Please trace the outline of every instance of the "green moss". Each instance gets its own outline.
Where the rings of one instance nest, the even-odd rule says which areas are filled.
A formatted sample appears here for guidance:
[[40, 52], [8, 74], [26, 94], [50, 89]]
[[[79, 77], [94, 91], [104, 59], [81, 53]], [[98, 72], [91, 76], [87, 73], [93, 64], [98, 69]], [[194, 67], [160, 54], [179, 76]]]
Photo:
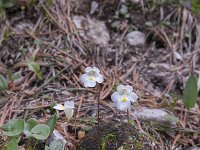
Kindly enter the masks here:
[[[99, 128], [99, 135], [101, 150], [118, 150], [120, 147], [120, 150], [140, 150], [144, 149], [148, 150], [148, 148], [145, 148], [151, 145], [151, 141], [142, 133], [137, 132], [133, 124], [124, 123], [120, 122], [111, 122], [113, 123], [108, 123], [102, 124]], [[98, 127], [94, 127], [80, 142], [77, 146], [77, 150], [91, 150], [98, 149]]]

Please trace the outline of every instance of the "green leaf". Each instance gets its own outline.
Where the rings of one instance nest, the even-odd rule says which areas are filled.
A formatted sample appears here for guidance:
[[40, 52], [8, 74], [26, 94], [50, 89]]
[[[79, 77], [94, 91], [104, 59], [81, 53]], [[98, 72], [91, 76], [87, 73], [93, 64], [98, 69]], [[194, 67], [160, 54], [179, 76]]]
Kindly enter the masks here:
[[0, 74], [0, 91], [7, 90], [8, 88], [8, 82], [4, 77], [4, 76]]
[[22, 133], [24, 129], [24, 127], [25, 121], [22, 119], [15, 119], [11, 120], [5, 124], [1, 127], [4, 132], [3, 131], [3, 135], [10, 136], [16, 136]]
[[50, 129], [50, 134], [53, 132], [57, 121], [57, 119], [56, 115], [53, 115], [52, 117], [47, 120], [46, 124]]
[[28, 65], [29, 70], [33, 71], [37, 76], [39, 80], [40, 79], [41, 81], [42, 77], [40, 71], [40, 65], [37, 63], [33, 61], [29, 61], [28, 64]]
[[47, 125], [43, 124], [38, 124], [40, 125], [36, 125], [33, 129], [32, 127], [31, 133], [33, 137], [39, 140], [43, 140], [47, 139], [50, 133], [50, 129]]
[[199, 15], [200, 13], [200, 1], [198, 0], [191, 0], [192, 9], [191, 10], [194, 14]]
[[3, 8], [3, 2], [4, 1], [0, 0], [0, 7]]
[[183, 100], [184, 104], [187, 109], [194, 107], [195, 104], [197, 100], [198, 92], [197, 80], [194, 74], [191, 74], [189, 78], [186, 83], [183, 94]]
[[0, 18], [3, 14], [4, 9], [0, 7]]
[[49, 150], [62, 150], [64, 145], [62, 140], [60, 139], [57, 139], [53, 140], [50, 144], [49, 148], [51, 149]]
[[55, 109], [52, 107], [56, 106], [57, 103], [55, 101], [51, 103], [50, 108], [53, 109]]
[[31, 132], [32, 128], [36, 126], [37, 124], [37, 120], [32, 118], [30, 119], [29, 119], [25, 122], [24, 133], [27, 137], [31, 137], [32, 136]]
[[14, 6], [12, 5], [14, 5], [12, 1], [6, 1], [8, 2], [4, 2], [3, 5], [4, 8], [9, 8]]
[[11, 139], [8, 144], [5, 145], [6, 150], [18, 150], [19, 137], [14, 137], [16, 138]]
[[46, 3], [47, 7], [49, 7], [53, 5], [53, 0], [47, 0]]

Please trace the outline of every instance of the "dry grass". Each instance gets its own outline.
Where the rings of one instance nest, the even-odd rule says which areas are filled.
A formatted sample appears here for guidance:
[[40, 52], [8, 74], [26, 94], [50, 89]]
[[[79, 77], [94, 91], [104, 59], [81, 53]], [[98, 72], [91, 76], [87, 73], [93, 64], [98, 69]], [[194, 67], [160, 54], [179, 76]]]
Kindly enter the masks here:
[[[195, 72], [198, 76], [200, 73], [199, 53], [200, 49], [200, 28], [199, 21], [187, 10], [182, 8], [178, 8], [164, 17], [162, 17], [164, 9], [161, 5], [158, 11], [164, 23], [168, 21], [174, 23], [169, 26], [159, 25], [147, 30], [149, 34], [147, 40], [151, 42], [155, 39], [155, 44], [161, 43], [163, 47], [156, 47], [152, 44], [141, 48], [133, 48], [127, 45], [124, 38], [132, 21], [127, 26], [127, 30], [114, 32], [110, 29], [111, 41], [106, 47], [102, 47], [95, 44], [80, 37], [76, 28], [72, 21], [72, 17], [74, 12], [74, 1], [56, 0], [49, 8], [43, 0], [33, 6], [26, 7], [25, 11], [19, 10], [12, 14], [12, 11], [8, 11], [8, 14], [2, 20], [0, 24], [0, 73], [4, 74], [8, 80], [10, 72], [14, 75], [18, 74], [20, 79], [16, 80], [9, 79], [9, 90], [0, 93], [1, 98], [0, 105], [0, 126], [10, 119], [19, 118], [28, 118], [35, 117], [41, 122], [45, 122], [53, 112], [49, 113], [45, 110], [49, 109], [52, 102], [62, 103], [67, 100], [71, 100], [75, 101], [76, 111], [73, 120], [67, 124], [63, 118], [57, 122], [56, 128], [66, 139], [69, 143], [70, 149], [73, 149], [78, 141], [77, 136], [77, 131], [95, 124], [92, 119], [96, 120], [97, 106], [96, 94], [100, 93], [101, 120], [107, 122], [115, 117], [116, 111], [110, 99], [110, 96], [116, 84], [120, 83], [132, 85], [139, 96], [138, 105], [133, 107], [145, 106], [152, 108], [164, 108], [176, 115], [180, 120], [177, 126], [173, 128], [167, 128], [144, 123], [138, 120], [134, 121], [137, 128], [147, 134], [149, 138], [153, 138], [160, 149], [173, 149], [174, 147], [187, 148], [200, 144], [199, 138], [200, 134], [199, 121], [200, 115], [199, 106], [189, 111], [185, 109], [180, 101], [182, 97], [178, 97], [179, 101], [171, 111], [169, 107], [174, 100], [170, 93], [175, 93], [179, 96], [185, 82], [190, 72]], [[99, 88], [93, 89], [84, 88], [80, 82], [79, 78], [86, 66], [98, 66], [105, 78], [105, 82]], [[42, 80], [38, 80], [35, 74], [27, 70], [26, 64], [34, 56], [41, 67]], [[117, 115], [121, 119], [127, 117], [120, 113]], [[181, 55], [181, 60], [177, 59], [177, 55]], [[66, 130], [66, 128], [72, 128], [72, 130]], [[160, 80], [154, 81], [155, 77]], [[156, 102], [159, 98], [161, 102]], [[154, 67], [150, 66], [153, 62]], [[106, 0], [102, 4], [106, 4]], [[151, 85], [152, 89], [147, 85]], [[145, 7], [144, 2], [142, 6]], [[116, 41], [117, 38], [121, 40]]]

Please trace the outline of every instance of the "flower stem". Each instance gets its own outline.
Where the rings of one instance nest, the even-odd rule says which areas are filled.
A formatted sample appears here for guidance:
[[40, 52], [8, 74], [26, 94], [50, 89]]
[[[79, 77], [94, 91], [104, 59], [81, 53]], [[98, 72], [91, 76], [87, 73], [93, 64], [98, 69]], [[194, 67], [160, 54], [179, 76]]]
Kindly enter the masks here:
[[127, 116], [128, 130], [128, 142], [127, 143], [129, 146], [130, 142], [129, 144], [130, 140], [129, 142], [130, 130], [130, 126], [131, 128], [130, 123], [130, 113], [128, 108], [127, 110]]
[[97, 132], [98, 136], [98, 150], [100, 150], [100, 137], [99, 133], [100, 119], [100, 91], [97, 98], [98, 104], [98, 115], [97, 113], [98, 117], [98, 134]]
[[130, 116], [129, 109], [127, 109], [127, 119], [128, 125], [130, 122]]
[[98, 96], [98, 115], [97, 113], [98, 117], [98, 128], [100, 124], [100, 102], [99, 97], [101, 96]]

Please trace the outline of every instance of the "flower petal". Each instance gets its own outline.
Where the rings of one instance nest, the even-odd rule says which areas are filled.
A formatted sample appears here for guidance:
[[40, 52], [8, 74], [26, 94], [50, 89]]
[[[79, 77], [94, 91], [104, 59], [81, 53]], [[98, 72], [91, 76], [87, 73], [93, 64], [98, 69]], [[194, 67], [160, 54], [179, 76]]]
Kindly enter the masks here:
[[102, 83], [104, 80], [103, 76], [101, 74], [97, 74], [99, 75], [95, 77], [95, 79], [98, 83]]
[[100, 72], [100, 71], [97, 67], [93, 67], [93, 71], [95, 71], [98, 75]]
[[64, 107], [67, 108], [75, 108], [74, 105], [74, 101], [67, 101], [64, 103]]
[[124, 111], [130, 108], [131, 104], [130, 102], [118, 102], [117, 105], [117, 109], [122, 110], [120, 111]]
[[82, 75], [81, 75], [80, 79], [82, 83], [84, 83], [88, 81], [89, 79], [89, 75], [85, 74], [84, 74]]
[[135, 102], [138, 98], [138, 96], [133, 92], [129, 92], [127, 96], [127, 98], [130, 100], [128, 101]]
[[125, 87], [124, 85], [118, 85], [117, 87], [117, 91], [121, 91], [126, 88]]
[[65, 108], [63, 105], [59, 104], [58, 104], [52, 108], [55, 108], [53, 109], [60, 110], [64, 110]]
[[86, 80], [88, 81], [84, 82], [84, 86], [87, 87], [95, 87], [96, 85], [96, 81], [94, 80]]
[[114, 102], [117, 102], [121, 100], [122, 99], [120, 94], [118, 92], [114, 92], [111, 96], [111, 100]]
[[133, 87], [129, 85], [127, 85], [124, 87], [128, 90], [126, 91], [132, 92], [133, 91]]
[[86, 67], [85, 70], [85, 72], [89, 72], [93, 70], [92, 67]]
[[74, 109], [70, 108], [65, 108], [67, 109], [64, 109], [65, 114], [68, 120], [70, 120], [72, 117], [74, 113]]

